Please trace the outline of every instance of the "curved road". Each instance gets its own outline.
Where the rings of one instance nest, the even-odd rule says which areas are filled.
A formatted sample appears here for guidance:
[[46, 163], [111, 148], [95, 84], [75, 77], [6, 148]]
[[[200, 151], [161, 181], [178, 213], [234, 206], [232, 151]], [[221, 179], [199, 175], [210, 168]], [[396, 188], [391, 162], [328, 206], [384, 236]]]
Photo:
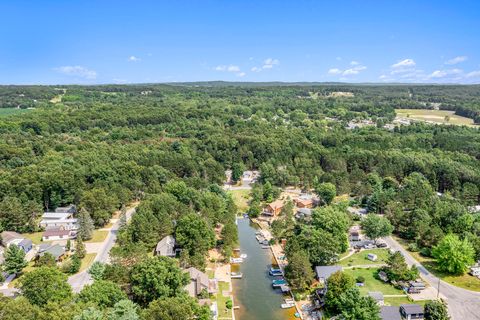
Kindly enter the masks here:
[[[120, 225], [120, 221], [116, 221], [110, 230], [109, 233], [104, 241], [100, 250], [97, 254], [93, 262], [97, 262], [107, 263], [109, 260], [109, 253], [115, 243]], [[68, 283], [71, 285], [74, 292], [80, 292], [84, 286], [93, 282], [93, 281], [87, 270], [85, 270], [68, 278]], [[132, 207], [126, 211], [126, 216], [127, 222], [131, 217], [135, 212], [137, 207]]]
[[393, 249], [401, 252], [409, 265], [416, 265], [420, 272], [422, 278], [431, 286], [436, 289], [439, 288], [440, 293], [440, 297], [444, 298], [447, 301], [449, 312], [453, 320], [469, 320], [480, 319], [480, 292], [475, 292], [457, 287], [447, 283], [441, 280], [428, 271], [428, 270], [409, 254], [409, 252], [402, 247], [398, 242], [391, 237], [387, 237], [385, 240], [389, 246]]

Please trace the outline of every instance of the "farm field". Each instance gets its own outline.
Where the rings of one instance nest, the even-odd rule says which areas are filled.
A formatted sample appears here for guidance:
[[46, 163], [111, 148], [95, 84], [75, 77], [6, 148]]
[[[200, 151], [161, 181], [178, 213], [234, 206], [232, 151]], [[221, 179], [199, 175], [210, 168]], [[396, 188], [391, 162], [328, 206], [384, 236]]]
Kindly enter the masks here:
[[395, 109], [397, 117], [404, 118], [421, 121], [443, 124], [463, 125], [479, 127], [475, 125], [472, 119], [456, 115], [454, 111], [442, 110], [418, 109]]

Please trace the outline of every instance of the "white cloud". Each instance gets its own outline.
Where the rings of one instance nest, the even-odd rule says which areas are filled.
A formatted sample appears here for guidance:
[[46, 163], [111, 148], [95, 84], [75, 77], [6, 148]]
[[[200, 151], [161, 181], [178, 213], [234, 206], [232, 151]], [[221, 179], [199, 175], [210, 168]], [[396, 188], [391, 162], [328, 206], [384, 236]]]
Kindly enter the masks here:
[[244, 72], [240, 72], [236, 74], [238, 77], [243, 77], [247, 74]]
[[466, 76], [468, 78], [480, 78], [480, 70], [476, 70], [476, 71], [469, 72]]
[[352, 66], [356, 66], [360, 64], [359, 62], [355, 61], [351, 61], [350, 64]]
[[262, 69], [258, 67], [252, 67], [251, 70], [253, 72], [260, 72]]
[[226, 72], [238, 72], [240, 71], [240, 67], [236, 65], [219, 65], [214, 68], [217, 71]]
[[279, 64], [280, 63], [278, 59], [266, 58], [268, 59], [264, 60], [264, 66], [263, 64], [262, 69], [272, 69], [273, 67], [274, 66]]
[[340, 74], [343, 72], [340, 69], [336, 68], [332, 68], [328, 70], [328, 73], [334, 75]]
[[439, 79], [454, 76], [460, 75], [464, 72], [460, 69], [450, 69], [448, 70], [436, 70], [426, 77], [428, 79]]
[[412, 59], [406, 59], [399, 61], [391, 66], [394, 69], [399, 69], [410, 68], [415, 67], [416, 64], [414, 60]]
[[469, 58], [466, 56], [458, 56], [456, 57], [446, 61], [445, 64], [450, 65], [454, 65], [465, 61]]
[[137, 57], [132, 55], [132, 57], [131, 55], [128, 59], [128, 61], [132, 62], [136, 62], [141, 61], [141, 59]]
[[352, 68], [345, 70], [343, 73], [344, 76], [349, 75], [354, 75], [358, 74], [362, 71], [367, 69], [367, 67], [360, 65], [359, 65]]
[[78, 77], [91, 80], [96, 79], [97, 75], [97, 73], [95, 70], [91, 70], [81, 66], [60, 66], [62, 67], [54, 68], [54, 70], [58, 72], [66, 75]]

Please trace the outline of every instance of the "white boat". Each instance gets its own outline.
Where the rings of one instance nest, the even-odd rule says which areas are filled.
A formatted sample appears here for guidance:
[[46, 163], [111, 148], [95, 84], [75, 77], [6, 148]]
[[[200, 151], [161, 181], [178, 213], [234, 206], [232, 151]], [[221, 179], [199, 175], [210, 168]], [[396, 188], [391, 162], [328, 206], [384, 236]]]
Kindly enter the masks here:
[[291, 298], [288, 298], [284, 299], [284, 301], [286, 304], [290, 304], [293, 303], [294, 305], [295, 301], [295, 300]]
[[230, 259], [230, 263], [236, 264], [244, 262], [243, 261], [243, 259], [241, 258], [237, 258], [231, 257]]
[[232, 272], [231, 274], [231, 278], [234, 279], [241, 279], [243, 277], [243, 273], [237, 272], [239, 273], [235, 272]]
[[245, 259], [247, 258], [247, 254], [242, 254], [241, 253], [240, 258]]
[[283, 303], [282, 305], [281, 303], [281, 308], [284, 309], [286, 309], [294, 307], [296, 305], [293, 303]]
[[265, 249], [270, 249], [270, 246], [268, 245], [262, 245], [262, 247], [260, 248]]

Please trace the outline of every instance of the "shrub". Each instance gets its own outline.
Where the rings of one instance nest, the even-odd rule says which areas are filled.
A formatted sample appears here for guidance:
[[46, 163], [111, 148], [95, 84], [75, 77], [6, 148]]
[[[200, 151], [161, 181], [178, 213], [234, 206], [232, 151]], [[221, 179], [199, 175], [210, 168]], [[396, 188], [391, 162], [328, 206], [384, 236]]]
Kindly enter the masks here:
[[409, 244], [407, 249], [412, 252], [418, 252], [419, 250], [418, 245], [415, 243], [411, 243]]
[[365, 278], [363, 276], [359, 276], [356, 278], [356, 282], [359, 283], [363, 283], [365, 282]]
[[233, 303], [231, 299], [229, 299], [225, 302], [227, 303], [225, 304], [228, 309], [232, 309], [233, 305]]

